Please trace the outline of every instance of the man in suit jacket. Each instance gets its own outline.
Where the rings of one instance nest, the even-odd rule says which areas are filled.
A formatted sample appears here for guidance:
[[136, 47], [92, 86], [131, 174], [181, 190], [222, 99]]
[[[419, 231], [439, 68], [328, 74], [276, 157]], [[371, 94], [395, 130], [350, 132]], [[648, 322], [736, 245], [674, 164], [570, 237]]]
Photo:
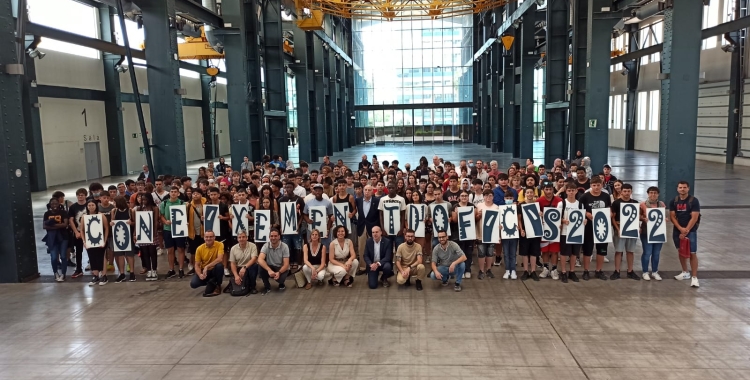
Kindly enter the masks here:
[[144, 181], [144, 183], [154, 183], [154, 181], [151, 175], [150, 174], [149, 169], [147, 165], [143, 165], [142, 167], [143, 171], [138, 175], [137, 181]]
[[388, 288], [390, 284], [387, 279], [393, 275], [392, 264], [392, 246], [390, 240], [382, 237], [382, 232], [379, 226], [372, 227], [372, 238], [367, 239], [364, 257], [366, 264], [368, 279], [368, 285], [370, 289], [376, 289], [378, 286], [378, 273], [382, 272], [380, 279], [382, 286]]
[[365, 250], [365, 244], [368, 238], [372, 236], [372, 228], [376, 226], [380, 226], [379, 207], [379, 203], [380, 199], [374, 195], [374, 191], [373, 187], [368, 185], [364, 187], [363, 193], [363, 197], [355, 199], [357, 214], [356, 224], [358, 240], [357, 254], [359, 255], [360, 268], [356, 275], [361, 275], [365, 273], [364, 259], [361, 257]]

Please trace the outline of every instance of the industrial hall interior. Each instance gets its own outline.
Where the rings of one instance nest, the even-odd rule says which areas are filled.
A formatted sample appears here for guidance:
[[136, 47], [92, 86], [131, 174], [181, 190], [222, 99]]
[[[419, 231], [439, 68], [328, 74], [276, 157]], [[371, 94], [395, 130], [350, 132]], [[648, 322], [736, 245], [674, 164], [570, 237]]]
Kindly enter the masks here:
[[750, 379], [750, 257], [744, 237], [750, 229], [750, 113], [749, 0], [0, 0], [0, 214], [8, 218], [0, 226], [0, 380], [75, 379], [424, 379], [679, 380]]

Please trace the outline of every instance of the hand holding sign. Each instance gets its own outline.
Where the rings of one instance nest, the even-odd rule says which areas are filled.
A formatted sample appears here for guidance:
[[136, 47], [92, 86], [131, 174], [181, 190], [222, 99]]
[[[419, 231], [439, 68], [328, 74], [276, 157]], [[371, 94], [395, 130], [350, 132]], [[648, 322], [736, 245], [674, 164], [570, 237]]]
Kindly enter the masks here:
[[233, 220], [232, 225], [233, 232], [233, 236], [237, 236], [241, 232], [248, 233], [249, 230], [247, 214], [249, 212], [247, 205], [233, 204], [230, 211]]
[[460, 241], [472, 240], [476, 240], [476, 230], [474, 214], [474, 207], [468, 206], [466, 207], [457, 207], [456, 211], [458, 219], [459, 237]]
[[282, 215], [281, 213], [282, 221], [281, 226], [283, 235], [294, 235], [298, 234], [298, 223], [297, 202], [282, 202], [281, 205]]
[[647, 221], [647, 235], [648, 243], [652, 244], [655, 243], [666, 243], [666, 226], [665, 222], [666, 218], [666, 212], [665, 208], [661, 207], [659, 208], [648, 208], [646, 213]]
[[611, 243], [613, 238], [611, 222], [611, 214], [609, 208], [602, 208], [598, 209], [592, 209], [592, 216], [594, 241], [596, 244]]
[[172, 237], [188, 237], [188, 222], [186, 209], [186, 205], [174, 205], [169, 207], [169, 217], [171, 224], [171, 233]]
[[532, 203], [528, 204], [522, 204], [522, 210], [525, 233], [525, 238], [535, 238], [543, 236], [543, 227], [540, 215], [539, 207], [537, 203]]
[[409, 204], [408, 207], [408, 224], [409, 228], [415, 231], [415, 237], [425, 237], [425, 225], [424, 221], [426, 214], [426, 205], [420, 204]]
[[154, 234], [153, 227], [153, 212], [149, 211], [136, 211], [136, 244], [153, 244], [153, 238]]
[[543, 240], [549, 242], [560, 242], [560, 228], [561, 218], [562, 214], [560, 209], [556, 208], [546, 208], [543, 213], [544, 225]]
[[210, 205], [206, 204], [208, 205], [204, 205], [204, 231], [213, 231], [216, 237], [220, 237], [219, 219], [218, 221], [219, 209], [219, 205]]

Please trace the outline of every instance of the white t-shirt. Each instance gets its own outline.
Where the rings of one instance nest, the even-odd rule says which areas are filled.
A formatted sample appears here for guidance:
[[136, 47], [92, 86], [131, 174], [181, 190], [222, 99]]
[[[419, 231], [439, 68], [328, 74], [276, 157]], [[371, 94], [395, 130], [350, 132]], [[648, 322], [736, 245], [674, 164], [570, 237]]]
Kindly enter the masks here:
[[[570, 210], [586, 209], [577, 200], [571, 203], [565, 199], [557, 205], [561, 208], [564, 204], [563, 219], [568, 219]], [[561, 231], [561, 235], [568, 235], [568, 225], [562, 225]]]
[[380, 198], [380, 202], [378, 208], [379, 211], [383, 211], [384, 207], [384, 204], [392, 204], [397, 203], [401, 206], [398, 208], [402, 211], [406, 211], [406, 203], [403, 197], [396, 195], [396, 196], [392, 198], [386, 195]]
[[160, 196], [155, 190], [152, 194], [152, 197], [156, 206], [159, 206], [162, 201], [169, 198], [169, 192], [165, 190]]
[[[315, 197], [314, 193], [313, 193], [306, 195], [304, 198], [304, 202], [306, 203], [315, 198]], [[322, 199], [329, 199], [328, 195], [324, 193], [322, 195]]]
[[474, 205], [478, 210], [482, 210], [482, 214], [479, 219], [476, 223], [476, 231], [477, 239], [481, 242], [482, 238], [483, 224], [482, 226], [483, 210], [495, 210], [495, 211], [499, 210], [499, 206], [494, 204], [494, 203], [489, 206], [485, 205], [483, 198], [481, 203]]

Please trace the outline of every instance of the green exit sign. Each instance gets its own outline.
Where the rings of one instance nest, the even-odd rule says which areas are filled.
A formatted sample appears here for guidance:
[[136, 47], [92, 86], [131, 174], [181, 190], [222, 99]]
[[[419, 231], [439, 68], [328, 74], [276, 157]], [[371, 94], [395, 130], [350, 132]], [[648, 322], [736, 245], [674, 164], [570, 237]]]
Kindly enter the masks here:
[[140, 149], [140, 154], [144, 154], [144, 148], [142, 147], [138, 148]]

